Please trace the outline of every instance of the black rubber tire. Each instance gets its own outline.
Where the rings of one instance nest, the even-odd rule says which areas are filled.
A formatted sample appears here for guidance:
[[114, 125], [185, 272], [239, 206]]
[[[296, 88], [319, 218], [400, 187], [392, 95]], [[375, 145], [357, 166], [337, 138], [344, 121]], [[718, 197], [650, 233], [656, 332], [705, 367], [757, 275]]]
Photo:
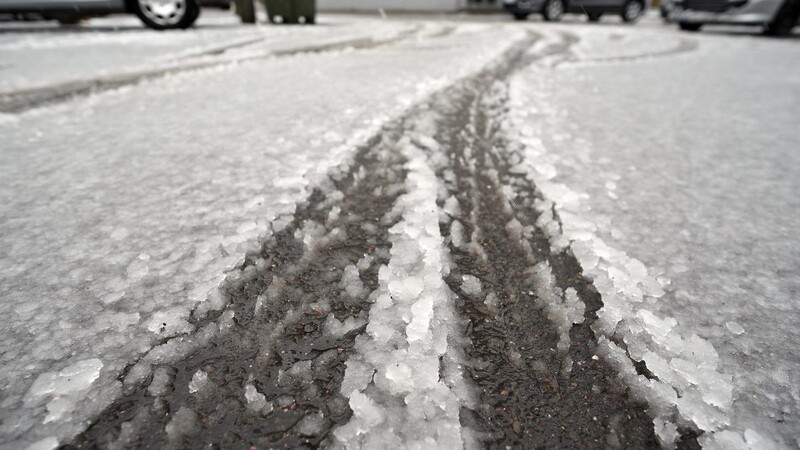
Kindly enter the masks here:
[[514, 20], [521, 21], [527, 20], [528, 16], [529, 18], [530, 13], [521, 13], [517, 12], [519, 13], [513, 13]]
[[[623, 5], [620, 15], [624, 23], [634, 23], [640, 19], [643, 15], [644, 11], [644, 6], [641, 1], [637, 0], [627, 0]], [[634, 16], [630, 16], [628, 12], [633, 5], [638, 5], [639, 7], [638, 13]]]
[[[563, 16], [566, 9], [566, 5], [564, 0], [549, 0], [545, 2], [542, 11], [542, 15], [545, 21], [552, 22], [557, 22], [561, 20]], [[553, 2], [557, 2], [561, 3], [561, 13], [554, 16], [549, 12], [550, 6]]]
[[312, 25], [316, 23], [316, 16], [311, 15], [313, 16], [305, 16], [305, 20], [304, 24], [308, 25]]
[[781, 37], [789, 36], [797, 23], [798, 17], [800, 13], [800, 1], [796, 0], [785, 0], [772, 22], [766, 25], [763, 33], [770, 36]]
[[145, 25], [150, 28], [155, 30], [184, 29], [191, 27], [200, 15], [200, 6], [198, 0], [187, 0], [186, 7], [183, 16], [176, 23], [169, 25], [160, 24], [153, 21], [145, 15], [138, 1], [135, 0], [131, 2], [134, 12]]
[[679, 28], [684, 31], [695, 32], [699, 31], [701, 29], [702, 25], [701, 23], [694, 23], [680, 22], [679, 24]]
[[203, 8], [199, 7], [195, 9], [193, 9], [193, 14], [191, 18], [189, 20], [190, 23], [188, 27], [183, 27], [186, 28], [193, 26], [199, 17]]
[[587, 17], [589, 22], [598, 22], [602, 16], [604, 14], [596, 12], [590, 12], [592, 13], [587, 13]]

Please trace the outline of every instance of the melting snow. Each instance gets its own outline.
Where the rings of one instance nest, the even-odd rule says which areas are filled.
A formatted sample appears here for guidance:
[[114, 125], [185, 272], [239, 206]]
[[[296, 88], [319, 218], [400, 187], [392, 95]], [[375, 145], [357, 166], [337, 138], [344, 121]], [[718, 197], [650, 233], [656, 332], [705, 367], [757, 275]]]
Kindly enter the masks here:
[[[148, 379], [152, 364], [169, 364], [225, 329], [233, 315], [224, 314], [220, 323], [194, 330], [190, 322], [226, 305], [218, 287], [246, 276], [235, 270], [246, 254], [291, 221], [297, 203], [336, 166], [346, 167], [355, 149], [419, 99], [475, 70], [500, 53], [520, 31], [470, 24], [448, 36], [426, 37], [445, 25], [427, 24], [422, 37], [367, 51], [335, 51], [278, 58], [255, 59], [248, 63], [183, 73], [14, 115], [20, 120], [0, 120], [0, 132], [7, 144], [0, 156], [3, 182], [0, 186], [0, 313], [5, 318], [0, 327], [0, 388], [4, 394], [0, 415], [0, 436], [18, 449], [53, 436], [65, 443], [122, 392], [117, 376], [132, 361], [139, 359], [124, 381], [125, 387]], [[282, 28], [293, 46], [354, 35], [388, 38], [416, 28], [413, 24], [348, 17], [337, 27]], [[103, 360], [102, 370], [87, 370], [94, 382], [78, 395], [34, 395], [44, 381], [81, 362]], [[414, 321], [408, 332], [423, 341], [432, 307], [427, 298], [405, 314]], [[136, 33], [123, 33], [127, 39], [160, 40], [159, 46], [174, 36], [191, 37], [194, 33]], [[366, 295], [350, 267], [341, 286], [354, 297]], [[310, 227], [303, 236], [312, 247], [318, 237]], [[91, 41], [94, 33], [79, 33], [69, 39]], [[192, 422], [187, 412], [175, 424]], [[359, 325], [345, 321], [339, 332]], [[257, 45], [240, 52], [265, 50]], [[71, 77], [58, 73], [53, 82]], [[314, 86], [313, 94], [297, 86]], [[54, 46], [70, 45], [47, 38]], [[269, 291], [260, 301], [270, 301]]]
[[[452, 294], [442, 279], [448, 272], [445, 244], [439, 232], [440, 211], [436, 203], [439, 182], [422, 151], [406, 141], [401, 143], [403, 153], [408, 159], [407, 193], [397, 201], [402, 211], [402, 220], [390, 229], [391, 259], [379, 272], [380, 287], [369, 296], [374, 303], [370, 310], [366, 333], [357, 338], [354, 353], [347, 362], [342, 392], [348, 399], [354, 414], [348, 423], [335, 430], [334, 435], [338, 442], [349, 448], [463, 448], [459, 417], [459, 409], [466, 396], [457, 362], [457, 332], [452, 303]], [[445, 374], [441, 370], [442, 359], [445, 363]]]
[[[602, 55], [590, 36], [608, 32], [590, 30], [581, 45], [591, 49], [574, 53], [580, 70], [570, 63], [554, 68], [551, 60], [537, 63], [513, 79], [511, 88], [512, 116], [508, 129], [524, 147], [526, 159], [514, 171], [528, 174], [545, 196], [536, 205], [554, 250], [570, 249], [602, 296], [604, 305], [593, 328], [601, 338], [600, 353], [615, 363], [625, 378], [652, 406], [657, 434], [668, 447], [674, 440], [676, 425], [696, 427], [705, 431], [700, 443], [711, 448], [770, 448], [778, 438], [797, 446], [799, 393], [796, 383], [771, 374], [797, 367], [796, 301], [785, 290], [796, 282], [782, 264], [797, 260], [784, 226], [797, 220], [795, 198], [797, 174], [783, 173], [791, 148], [798, 146], [796, 133], [761, 142], [762, 130], [772, 126], [772, 108], [779, 108], [783, 119], [792, 115], [784, 108], [762, 102], [746, 86], [755, 76], [776, 88], [792, 83], [786, 76], [799, 68], [778, 62], [798, 49], [778, 49], [763, 41], [746, 50], [733, 40], [703, 43], [720, 50], [718, 54], [703, 52], [705, 76], [688, 75], [681, 67], [696, 63], [698, 53], [688, 54], [685, 61], [665, 58], [635, 65], [636, 57], [681, 47], [675, 38], [653, 33], [653, 39], [620, 39], [619, 49], [602, 41]], [[688, 114], [682, 107], [664, 110], [659, 105], [675, 106], [672, 91], [646, 88], [642, 97], [642, 81], [654, 76], [691, 87], [691, 116], [703, 118], [703, 131], [673, 123]], [[724, 71], [738, 72], [738, 64], [719, 55], [740, 52], [758, 60], [759, 74], [728, 77]], [[607, 127], [596, 128], [596, 119], [611, 111], [626, 111], [615, 119], [626, 133], [609, 133]], [[733, 103], [719, 93], [719, 77], [746, 108], [728, 108]], [[637, 374], [630, 360], [644, 361], [657, 380]], [[730, 129], [734, 117], [745, 129]], [[561, 222], [557, 223], [550, 212], [554, 205]], [[623, 346], [611, 342], [612, 335], [625, 341]], [[770, 432], [747, 429], [757, 424]], [[627, 64], [625, 72], [609, 64]], [[764, 242], [765, 254], [752, 242]], [[749, 226], [753, 220], [764, 225], [759, 229]], [[750, 110], [764, 106], [763, 115]], [[763, 164], [776, 164], [768, 172]], [[591, 56], [592, 64], [580, 63]]]
[[72, 412], [75, 408], [78, 401], [83, 397], [100, 375], [100, 371], [103, 367], [103, 363], [99, 359], [96, 358], [77, 362], [56, 373], [50, 372], [39, 375], [25, 396], [25, 403], [34, 404], [42, 398], [48, 399], [46, 406], [48, 413], [44, 419], [44, 423], [62, 419], [69, 419]]

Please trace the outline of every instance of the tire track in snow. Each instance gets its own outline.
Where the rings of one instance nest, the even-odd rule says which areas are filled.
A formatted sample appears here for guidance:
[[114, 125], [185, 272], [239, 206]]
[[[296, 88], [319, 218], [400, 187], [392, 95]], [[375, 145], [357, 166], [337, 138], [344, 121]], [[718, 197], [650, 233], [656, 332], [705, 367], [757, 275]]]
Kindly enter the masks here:
[[142, 380], [126, 381], [127, 392], [101, 415], [85, 432], [65, 448], [198, 448], [210, 444], [227, 447], [291, 448], [320, 445], [333, 425], [347, 421], [351, 414], [346, 401], [339, 393], [344, 370], [343, 363], [357, 335], [363, 331], [368, 303], [366, 295], [378, 285], [378, 268], [387, 262], [389, 248], [387, 230], [395, 220], [390, 210], [404, 187], [403, 158], [387, 149], [398, 133], [390, 127], [357, 154], [353, 168], [347, 173], [333, 175], [329, 184], [316, 190], [285, 227], [276, 232], [259, 254], [250, 254], [241, 270], [242, 281], [227, 288], [229, 307], [215, 317], [224, 331], [178, 363], [153, 364], [153, 373]]
[[[393, 44], [408, 39], [421, 33], [423, 27], [417, 26], [391, 37], [379, 39], [369, 37], [349, 39], [330, 43], [312, 45], [225, 58], [203, 59], [155, 69], [64, 83], [58, 85], [35, 88], [0, 94], [0, 113], [19, 113], [38, 108], [68, 101], [77, 98], [138, 84], [144, 81], [156, 79], [171, 75], [271, 58], [285, 57], [308, 53], [313, 54], [346, 49], [365, 50]], [[239, 46], [252, 45], [263, 39], [256, 41], [243, 43]], [[228, 47], [210, 55], [224, 54]], [[209, 55], [201, 53], [200, 57]]]
[[699, 44], [697, 40], [681, 38], [673, 48], [657, 51], [647, 52], [639, 54], [596, 58], [594, 57], [584, 58], [574, 55], [555, 63], [554, 66], [564, 65], [565, 66], [583, 66], [607, 64], [636, 62], [646, 60], [668, 57], [695, 51], [699, 48]]
[[[513, 176], [510, 169], [519, 156], [509, 151], [499, 131], [505, 111], [506, 79], [516, 68], [540, 57], [562, 55], [575, 40], [562, 36], [560, 42], [548, 44], [540, 54], [522, 54], [462, 85], [459, 92], [449, 96], [458, 100], [443, 117], [447, 123], [434, 139], [444, 147], [448, 159], [439, 166], [439, 175], [447, 181], [448, 192], [440, 201], [453, 220], [442, 224], [442, 233], [449, 236], [454, 263], [447, 283], [459, 295], [458, 310], [470, 319], [467, 374], [478, 390], [477, 408], [463, 411], [463, 425], [473, 428], [484, 445], [494, 448], [604, 448], [608, 447], [659, 448], [646, 405], [633, 399], [614, 370], [593, 353], [597, 341], [590, 327], [602, 302], [590, 283], [583, 278], [581, 268], [571, 254], [551, 254], [545, 232], [539, 228], [533, 203], [539, 195], [525, 178]], [[692, 436], [687, 436], [686, 447], [693, 444]]]
[[[602, 302], [572, 255], [552, 253], [533, 204], [540, 195], [533, 185], [512, 170], [520, 157], [499, 132], [506, 109], [506, 80], [513, 71], [538, 58], [563, 55], [577, 39], [564, 34], [531, 51], [532, 38], [511, 49], [497, 64], [444, 90], [389, 127], [359, 153], [350, 172], [332, 176], [330, 185], [319, 188], [285, 225], [276, 224], [274, 237], [257, 255], [248, 255], [240, 281], [228, 289], [229, 308], [208, 320], [216, 320], [223, 332], [176, 365], [154, 361], [153, 374], [138, 380], [132, 367], [124, 395], [67, 448], [143, 448], [219, 446], [284, 448], [301, 446], [400, 447], [414, 440], [428, 446], [453, 447], [476, 443], [491, 447], [603, 448], [608, 447], [654, 448], [658, 446], [645, 405], [633, 400], [614, 370], [594, 354], [596, 339], [590, 327]], [[413, 273], [403, 255], [409, 247], [439, 256]], [[386, 298], [405, 296], [408, 310], [387, 310]], [[408, 364], [409, 347], [422, 344], [424, 361]], [[448, 324], [449, 301], [468, 323]], [[410, 200], [397, 200], [404, 191], [424, 197], [419, 211]], [[432, 168], [439, 179], [438, 206], [433, 206]], [[399, 331], [408, 347], [379, 338]], [[437, 294], [414, 307], [430, 289]], [[697, 444], [688, 433], [681, 446]], [[473, 399], [461, 383], [473, 384]], [[467, 341], [454, 330], [463, 325]], [[405, 183], [407, 166], [415, 175]], [[444, 264], [448, 248], [453, 262]], [[411, 325], [423, 315], [422, 326]]]
[[231, 50], [246, 47], [263, 42], [267, 40], [267, 36], [260, 36], [255, 38], [248, 38], [229, 43], [211, 48], [182, 55], [179, 59], [189, 59], [206, 56], [212, 56], [221, 55]]

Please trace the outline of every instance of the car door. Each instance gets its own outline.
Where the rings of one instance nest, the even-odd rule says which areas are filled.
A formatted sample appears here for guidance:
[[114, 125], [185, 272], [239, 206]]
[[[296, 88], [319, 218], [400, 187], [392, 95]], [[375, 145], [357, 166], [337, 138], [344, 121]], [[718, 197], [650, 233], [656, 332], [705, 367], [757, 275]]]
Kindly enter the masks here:
[[89, 10], [119, 10], [124, 9], [124, 0], [0, 0], [0, 10], [33, 11], [60, 10], [68, 9]]
[[616, 4], [621, 4], [623, 0], [568, 0], [570, 12], [578, 13], [601, 12], [606, 12], [611, 7]]

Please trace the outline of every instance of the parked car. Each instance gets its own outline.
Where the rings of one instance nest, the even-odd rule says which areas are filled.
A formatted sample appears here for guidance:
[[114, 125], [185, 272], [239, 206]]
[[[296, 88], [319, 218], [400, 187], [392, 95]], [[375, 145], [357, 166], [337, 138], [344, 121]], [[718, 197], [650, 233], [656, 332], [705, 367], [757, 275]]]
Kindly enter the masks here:
[[86, 17], [99, 16], [115, 13], [125, 13], [136, 14], [144, 24], [151, 28], [159, 30], [188, 28], [195, 22], [200, 13], [200, 3], [196, 0], [0, 0], [0, 14], [8, 14], [18, 17], [25, 17], [30, 14], [40, 14], [44, 19], [57, 20], [63, 24], [74, 24]]
[[681, 29], [687, 31], [698, 31], [704, 24], [757, 25], [763, 26], [764, 32], [770, 35], [783, 36], [791, 34], [792, 30], [798, 23], [800, 16], [800, 0], [675, 0], [680, 9], [674, 15]]
[[598, 21], [603, 14], [619, 14], [625, 22], [635, 22], [643, 15], [645, 8], [644, 0], [503, 0], [503, 7], [518, 20], [525, 20], [531, 14], [541, 14], [546, 21], [559, 21], [565, 13], [571, 13], [586, 14], [589, 21]]

